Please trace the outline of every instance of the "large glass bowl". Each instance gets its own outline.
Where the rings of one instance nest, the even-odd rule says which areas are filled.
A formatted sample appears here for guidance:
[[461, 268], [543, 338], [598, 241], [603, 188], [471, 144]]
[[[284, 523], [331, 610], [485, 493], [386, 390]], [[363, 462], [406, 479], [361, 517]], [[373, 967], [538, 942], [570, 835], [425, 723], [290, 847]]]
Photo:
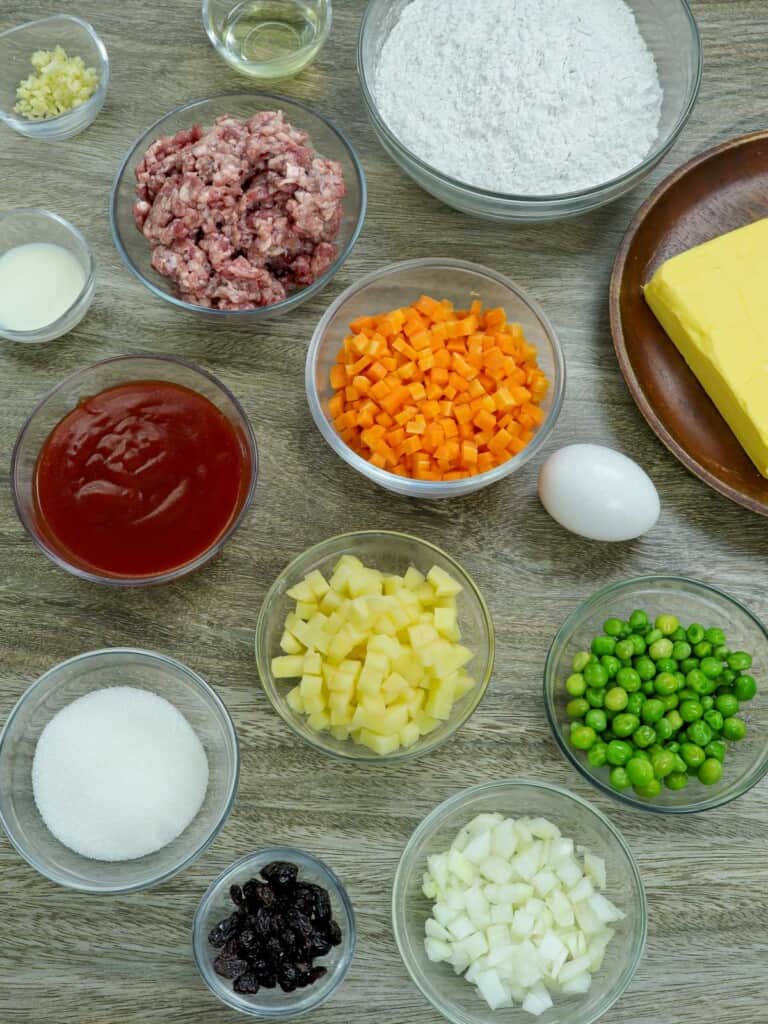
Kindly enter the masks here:
[[[364, 277], [341, 294], [328, 309], [316, 327], [307, 355], [305, 385], [310, 410], [317, 427], [333, 451], [355, 470], [385, 489], [412, 498], [435, 499], [459, 497], [487, 487], [517, 472], [539, 452], [555, 427], [563, 403], [566, 375], [563, 351], [552, 324], [536, 302], [509, 279], [495, 271], [474, 263], [446, 258], [426, 258], [389, 265]], [[413, 303], [425, 292], [438, 300], [449, 299], [459, 308], [466, 308], [476, 298], [486, 307], [504, 307], [509, 322], [520, 322], [528, 340], [537, 350], [539, 364], [551, 385], [541, 406], [546, 416], [529, 445], [516, 456], [487, 472], [454, 481], [427, 481], [405, 478], [379, 468], [353, 451], [340, 437], [333, 424], [328, 405], [335, 394], [330, 383], [330, 371], [349, 331], [349, 323], [360, 316], [380, 313]]]
[[[88, 652], [56, 665], [31, 685], [12, 710], [0, 735], [0, 821], [16, 851], [38, 872], [57, 884], [85, 892], [111, 894], [138, 891], [166, 880], [192, 864], [214, 840], [223, 827], [233, 805], [238, 782], [239, 754], [237, 737], [230, 716], [217, 694], [200, 676], [174, 659], [152, 652], [128, 648], [117, 648]], [[81, 856], [60, 843], [46, 827], [37, 809], [32, 788], [32, 766], [37, 742], [47, 723], [63, 708], [89, 692], [118, 684], [147, 690], [169, 701], [184, 715], [205, 748], [209, 770], [208, 788], [202, 807], [184, 832], [164, 848], [138, 859], [119, 862], [103, 862]]]
[[[476, 216], [498, 221], [538, 222], [560, 219], [584, 213], [609, 203], [636, 186], [670, 150], [690, 117], [699, 91], [702, 68], [702, 49], [697, 25], [687, 0], [627, 0], [647, 44], [655, 58], [664, 95], [659, 133], [655, 145], [643, 162], [623, 175], [587, 190], [556, 195], [515, 195], [494, 192], [471, 186], [442, 173], [422, 160], [399, 140], [381, 115], [375, 97], [374, 80], [380, 53], [386, 39], [410, 0], [369, 0], [361, 25], [358, 49], [358, 71], [364, 98], [375, 131], [383, 147], [404, 172], [425, 190], [450, 206]], [[514, 60], [515, 44], [510, 40], [510, 59]]]
[[[422, 756], [448, 740], [472, 715], [482, 700], [491, 677], [494, 659], [494, 630], [487, 605], [472, 579], [456, 561], [432, 544], [404, 534], [386, 531], [364, 531], [335, 536], [305, 551], [282, 572], [268, 592], [262, 605], [256, 629], [255, 648], [257, 668], [268, 699], [293, 732], [316, 749], [335, 757], [361, 762], [388, 763]], [[282, 654], [280, 643], [286, 616], [296, 606], [286, 593], [312, 571], [318, 570], [328, 577], [339, 558], [345, 554], [355, 555], [368, 567], [391, 573], [403, 574], [412, 565], [425, 574], [435, 565], [452, 575], [463, 587], [457, 602], [462, 641], [475, 655], [465, 668], [476, 681], [476, 687], [454, 705], [450, 718], [410, 747], [385, 755], [379, 755], [351, 740], [339, 741], [326, 732], [316, 732], [308, 726], [306, 717], [295, 712], [286, 701], [286, 695], [299, 680], [275, 680], [271, 670], [271, 658]]]
[[[211, 992], [228, 1007], [254, 1017], [265, 1019], [285, 1019], [308, 1013], [328, 1001], [342, 984], [353, 958], [356, 944], [356, 926], [352, 904], [342, 883], [331, 869], [319, 859], [306, 852], [292, 848], [276, 847], [253, 852], [235, 862], [213, 881], [200, 902], [193, 924], [193, 951], [200, 974]], [[291, 862], [299, 868], [299, 880], [316, 884], [327, 890], [330, 898], [332, 913], [342, 932], [342, 942], [326, 956], [316, 961], [316, 966], [326, 966], [327, 974], [312, 986], [286, 993], [279, 988], [261, 990], [254, 995], [242, 995], [234, 991], [232, 984], [215, 973], [213, 962], [220, 951], [209, 945], [208, 936], [213, 927], [235, 910], [228, 893], [232, 885], [243, 885], [252, 878], [257, 878], [261, 869], [275, 860]]]
[[[93, 582], [124, 586], [143, 586], [171, 582], [199, 569], [219, 553], [243, 520], [253, 500], [258, 472], [258, 456], [255, 438], [246, 414], [233, 394], [213, 376], [195, 365], [174, 357], [156, 355], [140, 356], [114, 357], [81, 369], [65, 379], [44, 397], [29, 416], [17, 439], [11, 461], [11, 486], [17, 512], [22, 523], [34, 542], [55, 564], [79, 577]], [[82, 399], [126, 382], [160, 380], [184, 386], [206, 397], [229, 419], [239, 438], [248, 470], [238, 500], [228, 527], [209, 548], [190, 561], [171, 570], [153, 575], [125, 576], [108, 573], [78, 561], [72, 552], [62, 548], [43, 526], [37, 509], [35, 497], [35, 471], [39, 453], [50, 432]]]
[[[364, 171], [351, 142], [330, 120], [299, 101], [267, 92], [250, 92], [219, 95], [186, 103], [176, 108], [150, 126], [134, 143], [118, 170], [110, 197], [110, 218], [114, 243], [129, 271], [155, 295], [181, 310], [221, 322], [252, 324], [286, 313], [312, 298], [326, 286], [347, 260], [362, 229], [365, 216], [367, 191]], [[222, 310], [209, 308], [184, 301], [176, 293], [171, 281], [154, 270], [151, 264], [152, 251], [147, 240], [135, 225], [132, 210], [137, 199], [135, 171], [150, 144], [161, 136], [173, 135], [196, 124], [211, 126], [217, 117], [226, 114], [246, 119], [264, 110], [282, 110], [291, 125], [307, 132], [316, 151], [325, 157], [338, 161], [342, 166], [347, 189], [344, 205], [344, 215], [337, 240], [338, 255], [335, 261], [313, 284], [293, 292], [280, 302], [253, 310]]]
[[437, 807], [419, 826], [407, 844], [395, 876], [392, 903], [393, 924], [397, 946], [410, 976], [435, 1009], [453, 1024], [528, 1024], [533, 1019], [518, 1006], [491, 1011], [472, 986], [454, 972], [450, 965], [430, 963], [424, 948], [424, 927], [433, 906], [421, 891], [428, 857], [449, 848], [460, 829], [481, 813], [499, 813], [507, 817], [543, 817], [555, 823], [565, 835], [606, 861], [608, 883], [605, 893], [627, 916], [612, 926], [616, 931], [600, 971], [594, 975], [592, 986], [587, 995], [553, 996], [556, 1005], [537, 1018], [543, 1024], [590, 1024], [607, 1011], [621, 996], [630, 983], [642, 957], [647, 931], [647, 905], [643, 886], [634, 857], [619, 831], [591, 804], [557, 786], [525, 779], [485, 783], [462, 792]]
[[[762, 622], [738, 601], [708, 584], [681, 577], [659, 575], [632, 579], [604, 587], [574, 610], [557, 633], [547, 657], [544, 682], [545, 707], [552, 731], [560, 749], [582, 775], [599, 789], [625, 804], [640, 810], [665, 814], [679, 814], [705, 811], [722, 805], [744, 794], [768, 773], [768, 632]], [[602, 625], [607, 618], [617, 616], [627, 619], [634, 609], [644, 609], [649, 615], [668, 614], [676, 616], [685, 627], [693, 623], [724, 629], [730, 649], [749, 651], [754, 657], [753, 674], [758, 678], [758, 693], [752, 702], [743, 704], [740, 714], [748, 722], [745, 740], [729, 744], [722, 779], [713, 786], [705, 786], [693, 777], [685, 789], [676, 791], [666, 788], [653, 800], [640, 799], [632, 790], [617, 791], [610, 786], [608, 768], [594, 768], [583, 753], [572, 748], [569, 741], [569, 723], [565, 709], [569, 699], [565, 686], [574, 653], [589, 649], [593, 637], [603, 633]]]

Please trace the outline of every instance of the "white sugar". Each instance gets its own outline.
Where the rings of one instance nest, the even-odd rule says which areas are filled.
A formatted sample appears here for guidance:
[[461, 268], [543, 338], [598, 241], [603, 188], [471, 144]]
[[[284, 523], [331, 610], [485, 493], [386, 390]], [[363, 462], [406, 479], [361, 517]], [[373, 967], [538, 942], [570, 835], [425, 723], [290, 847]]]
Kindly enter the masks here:
[[632, 11], [620, 0], [415, 0], [403, 11], [382, 48], [374, 88], [382, 116], [399, 140], [428, 164], [461, 181], [487, 190], [522, 195], [552, 195], [589, 188], [626, 173], [644, 160], [657, 138], [663, 97], [655, 61], [641, 35]]
[[60, 710], [42, 731], [35, 753], [32, 774], [34, 798], [46, 826], [66, 847], [88, 858], [106, 861], [133, 860], [160, 849], [178, 837], [195, 817], [203, 803], [208, 785], [208, 760], [200, 740], [181, 712], [165, 699], [138, 688], [118, 686], [93, 691]]

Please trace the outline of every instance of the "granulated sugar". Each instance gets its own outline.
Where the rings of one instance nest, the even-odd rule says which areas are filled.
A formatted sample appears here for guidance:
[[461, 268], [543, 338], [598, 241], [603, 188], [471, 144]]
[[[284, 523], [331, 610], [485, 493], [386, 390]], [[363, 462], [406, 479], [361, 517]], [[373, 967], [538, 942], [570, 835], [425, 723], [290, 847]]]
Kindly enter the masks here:
[[431, 166], [465, 183], [493, 191], [523, 195], [559, 194], [593, 187], [631, 170], [647, 156], [657, 137], [663, 95], [655, 62], [639, 31], [633, 14], [622, 0], [414, 0], [404, 10], [383, 46], [375, 81], [376, 98], [385, 121], [401, 142]]
[[198, 736], [176, 707], [153, 693], [130, 687], [110, 687], [88, 693], [59, 711], [43, 730], [37, 745], [32, 769], [34, 798], [46, 826], [66, 847], [88, 858], [106, 861], [122, 861], [142, 857], [171, 843], [194, 819], [204, 800], [208, 783], [208, 760]]

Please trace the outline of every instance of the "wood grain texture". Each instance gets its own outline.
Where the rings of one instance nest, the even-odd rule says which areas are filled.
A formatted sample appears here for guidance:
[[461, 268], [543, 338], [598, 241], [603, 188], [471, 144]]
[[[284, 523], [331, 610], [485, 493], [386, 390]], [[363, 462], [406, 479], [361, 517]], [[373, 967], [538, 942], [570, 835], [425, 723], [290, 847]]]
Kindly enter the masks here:
[[[658, 570], [686, 572], [718, 584], [768, 617], [768, 595], [761, 584], [768, 562], [765, 522], [705, 487], [683, 469], [648, 430], [624, 386], [610, 342], [607, 313], [609, 274], [623, 232], [650, 189], [675, 166], [707, 147], [764, 125], [768, 21], [766, 0], [696, 0], [706, 53], [702, 97], [678, 145], [644, 185], [622, 201], [583, 219], [544, 227], [507, 227], [473, 221], [438, 204], [405, 178], [381, 151], [367, 122], [355, 77], [355, 40], [363, 0], [339, 0], [331, 40], [315, 66], [285, 88], [344, 124], [362, 155], [370, 185], [369, 219], [353, 256], [328, 291], [293, 315], [249, 333], [220, 330], [184, 317], [151, 298], [123, 268], [111, 242], [106, 212], [109, 185], [125, 150], [147, 125], [184, 100], [244, 86], [208, 46], [195, 0], [81, 0], [76, 9], [102, 32], [114, 64], [108, 104], [91, 130], [78, 138], [49, 148], [0, 129], [0, 190], [3, 207], [37, 204], [52, 207], [80, 227], [94, 245], [99, 263], [99, 287], [92, 311], [74, 335], [32, 350], [0, 345], [0, 716], [3, 720], [24, 689], [51, 664], [84, 650], [119, 644], [144, 645], [182, 659], [214, 684], [234, 716], [242, 744], [242, 780], [235, 810], [218, 841], [189, 871], [155, 890], [114, 900], [71, 894], [42, 881], [0, 838], [0, 1020], [17, 1024], [235, 1024], [240, 1018], [214, 1001], [197, 977], [188, 940], [194, 909], [209, 880], [236, 857], [261, 844], [296, 843], [326, 858], [346, 881], [359, 917], [359, 951], [346, 984], [332, 1003], [313, 1017], [318, 1024], [355, 1019], [365, 1024], [437, 1024], [439, 1019], [411, 983], [397, 955], [389, 922], [389, 892], [399, 853], [420, 818], [444, 798], [473, 782], [528, 774], [568, 786], [603, 809], [624, 832], [640, 862], [651, 905], [647, 954], [630, 989], [604, 1020], [608, 1024], [766, 1024], [768, 782], [726, 809], [678, 822], [630, 812], [590, 788], [560, 757], [547, 729], [541, 694], [542, 662], [554, 632], [574, 604], [607, 581]], [[314, 428], [303, 398], [302, 368], [312, 328], [332, 297], [357, 277], [391, 260], [438, 254], [460, 255], [508, 273], [541, 302], [560, 332], [570, 370], [565, 410], [551, 445], [593, 440], [623, 449], [649, 470], [663, 497], [659, 528], [636, 543], [605, 548], [564, 534], [546, 515], [536, 499], [536, 464], [496, 488], [451, 504], [421, 505], [378, 491], [335, 458]], [[35, 400], [66, 373], [104, 356], [138, 350], [183, 354], [218, 375], [243, 401], [261, 445], [261, 474], [254, 510], [221, 558], [202, 573], [173, 587], [142, 591], [108, 591], [82, 583], [55, 569], [27, 540], [13, 511], [6, 472], [15, 435]], [[367, 527], [402, 528], [439, 544], [460, 558], [487, 595], [497, 627], [498, 656], [494, 679], [481, 709], [453, 742], [423, 762], [379, 769], [340, 766], [297, 744], [267, 705], [256, 681], [251, 652], [255, 616], [267, 587], [290, 557], [336, 531]], [[0, 29], [52, 11], [46, 0], [2, 0]]]

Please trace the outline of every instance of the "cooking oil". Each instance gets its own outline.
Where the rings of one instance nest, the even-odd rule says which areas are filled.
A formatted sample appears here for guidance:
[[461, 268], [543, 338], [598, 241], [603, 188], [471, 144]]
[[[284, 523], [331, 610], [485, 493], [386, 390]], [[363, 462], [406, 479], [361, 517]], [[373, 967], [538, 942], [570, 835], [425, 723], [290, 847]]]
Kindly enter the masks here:
[[307, 2], [303, 0], [242, 0], [230, 8], [216, 30], [224, 57], [238, 70], [255, 77], [268, 78], [280, 78], [295, 75], [312, 61], [327, 38], [330, 25], [331, 11], [329, 2]]

